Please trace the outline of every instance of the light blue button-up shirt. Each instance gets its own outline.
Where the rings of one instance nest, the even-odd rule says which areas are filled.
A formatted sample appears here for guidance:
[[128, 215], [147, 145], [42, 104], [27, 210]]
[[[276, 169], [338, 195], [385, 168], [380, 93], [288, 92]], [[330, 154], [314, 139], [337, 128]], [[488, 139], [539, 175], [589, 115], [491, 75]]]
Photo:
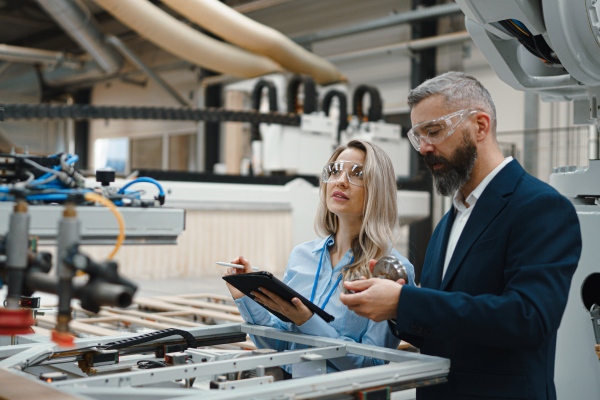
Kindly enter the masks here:
[[[336, 318], [329, 324], [316, 314], [300, 326], [290, 323], [283, 322], [247, 296], [234, 300], [242, 316], [248, 323], [307, 334], [396, 349], [400, 341], [392, 334], [386, 321], [378, 323], [357, 315], [338, 300], [342, 289], [341, 283], [333, 290], [339, 276], [352, 259], [351, 249], [345, 254], [334, 268], [328, 251], [322, 251], [326, 242], [328, 247], [334, 244], [333, 235], [325, 239], [319, 239], [301, 244], [292, 250], [285, 272], [283, 281], [307, 299], [310, 299], [320, 259], [323, 255], [322, 265], [313, 302], [320, 307], [333, 289], [331, 297], [324, 310]], [[333, 372], [369, 366], [385, 364], [382, 360], [355, 355], [348, 356], [327, 360], [328, 372]], [[252, 336], [252, 340], [258, 348], [269, 348], [281, 351], [303, 349], [309, 346], [283, 341]], [[414, 285], [414, 268], [407, 259], [392, 249], [391, 254], [400, 260], [406, 268], [409, 278], [408, 285]], [[288, 372], [292, 372], [290, 364], [282, 367]]]

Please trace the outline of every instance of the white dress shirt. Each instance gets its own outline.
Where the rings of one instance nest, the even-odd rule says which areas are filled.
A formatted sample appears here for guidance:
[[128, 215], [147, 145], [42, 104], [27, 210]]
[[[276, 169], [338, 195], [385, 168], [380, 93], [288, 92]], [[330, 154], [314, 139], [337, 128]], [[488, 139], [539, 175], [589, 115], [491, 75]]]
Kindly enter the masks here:
[[513, 160], [513, 157], [508, 157], [482, 180], [480, 184], [473, 190], [466, 200], [469, 205], [468, 209], [465, 203], [465, 199], [460, 190], [456, 191], [453, 202], [456, 212], [454, 221], [448, 241], [442, 278], [444, 277], [453, 254], [464, 228], [478, 200], [487, 186], [492, 180], [507, 164]]

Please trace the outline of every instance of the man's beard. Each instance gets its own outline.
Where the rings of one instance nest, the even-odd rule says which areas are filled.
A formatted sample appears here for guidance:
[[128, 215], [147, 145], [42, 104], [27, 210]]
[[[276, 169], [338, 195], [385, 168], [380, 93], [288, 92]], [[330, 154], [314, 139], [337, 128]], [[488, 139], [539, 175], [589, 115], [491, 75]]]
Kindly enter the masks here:
[[[439, 195], [446, 196], [451, 196], [459, 189], [468, 182], [477, 157], [477, 150], [476, 146], [466, 130], [463, 133], [463, 144], [455, 150], [451, 161], [441, 156], [436, 156], [432, 154], [428, 154], [423, 157], [426, 165], [433, 175], [436, 191]], [[434, 170], [433, 164], [444, 164], [441, 168]]]

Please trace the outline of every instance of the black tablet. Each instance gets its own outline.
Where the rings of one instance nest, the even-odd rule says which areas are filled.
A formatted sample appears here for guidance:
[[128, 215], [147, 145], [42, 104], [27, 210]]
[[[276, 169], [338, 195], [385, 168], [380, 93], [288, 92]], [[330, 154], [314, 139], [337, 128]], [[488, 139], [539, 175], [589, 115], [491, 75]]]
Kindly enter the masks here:
[[[270, 272], [264, 271], [224, 276], [223, 279], [246, 295], [252, 297], [250, 294], [252, 291], [259, 292], [259, 287], [263, 287], [278, 295], [282, 298], [291, 302], [292, 298], [297, 298], [314, 313], [318, 315], [325, 321], [329, 323], [335, 319], [333, 316], [327, 313], [291, 288], [275, 277]], [[271, 313], [280, 319], [285, 322], [292, 322], [289, 318], [257, 302]]]

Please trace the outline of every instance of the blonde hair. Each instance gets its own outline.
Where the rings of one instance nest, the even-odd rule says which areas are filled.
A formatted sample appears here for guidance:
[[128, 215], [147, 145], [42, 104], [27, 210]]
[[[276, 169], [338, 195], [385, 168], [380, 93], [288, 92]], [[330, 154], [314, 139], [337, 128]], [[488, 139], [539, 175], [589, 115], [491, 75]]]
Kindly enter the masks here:
[[[369, 261], [388, 254], [396, 238], [398, 229], [397, 187], [392, 163], [388, 155], [379, 147], [369, 142], [362, 140], [352, 140], [345, 146], [338, 147], [327, 162], [333, 162], [346, 149], [357, 149], [365, 152], [365, 159], [363, 173], [363, 181], [365, 191], [362, 224], [359, 234], [352, 240], [352, 248], [354, 256], [354, 262], [344, 270], [343, 277], [345, 281], [352, 277], [357, 278], [361, 276], [370, 277]], [[320, 201], [315, 220], [315, 231], [321, 236], [326, 236], [337, 233], [339, 222], [337, 215], [333, 214], [327, 207], [326, 188], [327, 184], [321, 181], [319, 190]]]

